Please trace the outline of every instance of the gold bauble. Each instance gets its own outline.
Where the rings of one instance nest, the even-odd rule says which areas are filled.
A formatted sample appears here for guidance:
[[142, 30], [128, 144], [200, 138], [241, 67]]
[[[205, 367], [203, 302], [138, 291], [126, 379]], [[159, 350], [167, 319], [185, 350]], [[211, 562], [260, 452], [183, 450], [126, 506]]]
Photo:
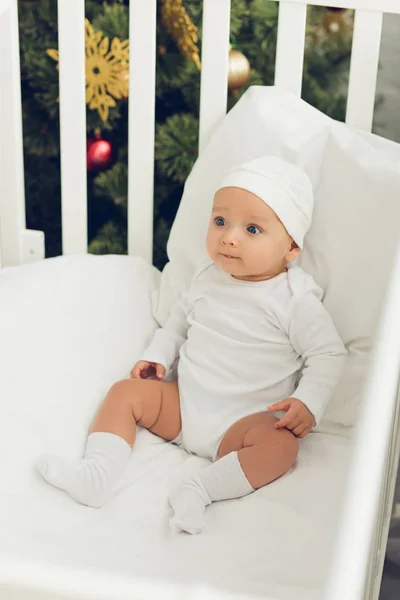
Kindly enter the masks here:
[[234, 49], [230, 49], [229, 54], [228, 83], [228, 87], [230, 91], [234, 91], [239, 89], [243, 87], [247, 82], [250, 74], [250, 64], [248, 60], [245, 55], [241, 52]]
[[329, 33], [343, 33], [348, 30], [351, 25], [351, 12], [346, 9], [338, 9], [327, 7], [325, 12], [324, 23], [325, 30]]

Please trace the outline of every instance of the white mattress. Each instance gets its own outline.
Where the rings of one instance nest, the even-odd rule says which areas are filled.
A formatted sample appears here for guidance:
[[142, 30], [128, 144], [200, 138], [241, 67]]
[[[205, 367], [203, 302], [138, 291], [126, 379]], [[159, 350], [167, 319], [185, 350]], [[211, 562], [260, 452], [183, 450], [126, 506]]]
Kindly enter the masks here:
[[252, 594], [258, 597], [304, 600], [320, 599], [322, 588], [328, 572], [331, 550], [338, 519], [338, 512], [349, 445], [346, 439], [324, 434], [311, 435], [303, 443], [298, 463], [293, 471], [269, 486], [246, 498], [212, 505], [207, 514], [208, 531], [198, 536], [172, 535], [168, 529], [169, 508], [167, 502], [167, 493], [172, 481], [183, 468], [195, 468], [201, 461], [162, 441], [146, 431], [141, 431], [131, 461], [112, 501], [101, 509], [91, 509], [77, 504], [63, 493], [45, 484], [32, 471], [28, 460], [24, 471], [19, 465], [20, 485], [15, 485], [12, 456], [2, 457], [0, 493], [0, 551], [13, 556], [90, 569], [103, 569], [126, 575], [146, 576], [155, 581], [185, 584], [201, 584], [229, 592]]
[[81, 453], [87, 429], [96, 407], [110, 384], [117, 378], [125, 376], [156, 326], [151, 316], [150, 296], [156, 288], [157, 275], [146, 264], [131, 259], [111, 259], [57, 260], [48, 265], [0, 274], [0, 513], [0, 554], [12, 559], [45, 561], [51, 565], [67, 565], [99, 573], [99, 569], [128, 577], [145, 577], [156, 583], [207, 587], [232, 594], [287, 600], [319, 599], [328, 573], [351, 443], [341, 436], [314, 433], [302, 442], [298, 461], [294, 469], [276, 482], [244, 499], [218, 503], [207, 509], [207, 532], [197, 536], [170, 534], [168, 527], [169, 512], [167, 493], [174, 479], [205, 463], [145, 431], [140, 431], [132, 458], [113, 499], [103, 509], [91, 509], [77, 504], [64, 493], [46, 484], [33, 469], [34, 459], [45, 450], [76, 457]]

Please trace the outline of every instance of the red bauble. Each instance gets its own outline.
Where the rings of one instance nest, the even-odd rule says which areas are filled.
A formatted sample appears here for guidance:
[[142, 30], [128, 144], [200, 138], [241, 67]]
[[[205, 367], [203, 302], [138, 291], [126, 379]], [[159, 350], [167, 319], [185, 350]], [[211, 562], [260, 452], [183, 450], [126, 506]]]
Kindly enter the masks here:
[[103, 139], [100, 135], [96, 135], [96, 136], [87, 140], [87, 171], [92, 172], [98, 172], [107, 169], [113, 161], [114, 155], [112, 144], [107, 140]]

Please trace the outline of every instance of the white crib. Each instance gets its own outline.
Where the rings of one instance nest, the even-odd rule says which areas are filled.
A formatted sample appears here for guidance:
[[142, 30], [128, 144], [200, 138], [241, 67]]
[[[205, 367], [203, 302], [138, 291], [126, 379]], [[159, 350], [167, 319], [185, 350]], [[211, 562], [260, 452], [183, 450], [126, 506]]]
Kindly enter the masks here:
[[[376, 600], [378, 596], [391, 511], [400, 448], [398, 391], [400, 368], [400, 252], [396, 262], [376, 342], [362, 416], [356, 434], [350, 477], [329, 579], [326, 583], [324, 597], [328, 600]], [[156, 16], [156, 0], [130, 0], [130, 49], [128, 236], [128, 253], [151, 262], [152, 251]], [[17, 0], [0, 0], [0, 267], [7, 268], [44, 259], [44, 237], [41, 232], [26, 230], [25, 222]], [[78, 255], [87, 253], [87, 225], [84, 52], [84, 0], [58, 0], [60, 71], [60, 105], [62, 204], [62, 246], [64, 255]], [[49, 567], [33, 562], [9, 560], [4, 556], [0, 563], [0, 597], [5, 600], [119, 598], [238, 598], [200, 587], [191, 589], [157, 584], [146, 578], [134, 580], [102, 572], [98, 577], [68, 568]], [[400, 0], [329, 0], [329, 6], [356, 9], [346, 120], [350, 126], [369, 132], [372, 125], [383, 13], [400, 13]], [[204, 0], [199, 145], [200, 154], [226, 113], [230, 4], [230, 0]], [[275, 86], [300, 96], [301, 92], [307, 5], [303, 0], [280, 0]], [[315, 0], [307, 4], [324, 6], [328, 0]], [[376, 409], [377, 397], [381, 410]]]

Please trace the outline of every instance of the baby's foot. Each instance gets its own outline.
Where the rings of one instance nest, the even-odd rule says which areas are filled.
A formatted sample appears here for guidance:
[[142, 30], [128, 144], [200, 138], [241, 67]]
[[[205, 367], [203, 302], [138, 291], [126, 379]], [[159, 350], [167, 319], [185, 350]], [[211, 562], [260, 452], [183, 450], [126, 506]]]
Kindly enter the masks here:
[[170, 519], [170, 528], [174, 533], [185, 532], [192, 534], [197, 534], [203, 531], [205, 527], [205, 521], [204, 517], [206, 508], [211, 502], [207, 493], [201, 484], [194, 478], [182, 484], [169, 495], [169, 501], [174, 512], [174, 516]]
[[96, 508], [101, 507], [107, 500], [111, 491], [107, 479], [101, 470], [101, 466], [95, 461], [86, 459], [76, 460], [68, 460], [56, 456], [46, 455], [39, 458], [36, 465], [40, 473], [46, 481], [54, 486], [64, 490], [74, 499], [78, 502], [85, 505]]
[[59, 457], [48, 455], [39, 458], [36, 465], [43, 478], [54, 486], [64, 490], [73, 498], [80, 503], [95, 508], [101, 507], [111, 495], [112, 489], [124, 470], [130, 455], [131, 449], [128, 443], [117, 435], [102, 432], [91, 434], [88, 439], [85, 457], [79, 460], [67, 460]]

